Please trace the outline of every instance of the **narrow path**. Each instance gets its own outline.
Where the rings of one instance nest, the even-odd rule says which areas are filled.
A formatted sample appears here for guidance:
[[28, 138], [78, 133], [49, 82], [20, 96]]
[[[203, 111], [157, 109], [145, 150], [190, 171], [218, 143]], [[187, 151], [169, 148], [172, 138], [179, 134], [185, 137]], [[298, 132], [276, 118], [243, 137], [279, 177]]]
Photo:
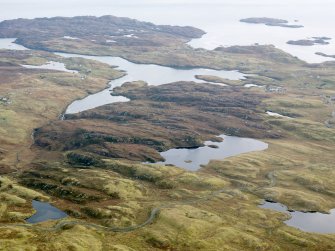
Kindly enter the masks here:
[[91, 227], [96, 229], [114, 232], [131, 232], [144, 227], [150, 224], [152, 224], [159, 214], [162, 209], [171, 208], [180, 205], [188, 205], [206, 201], [215, 197], [222, 193], [228, 192], [228, 189], [222, 189], [213, 192], [205, 197], [193, 200], [178, 202], [180, 203], [172, 203], [160, 206], [152, 209], [149, 216], [146, 221], [140, 224], [134, 226], [124, 227], [108, 227], [97, 224], [84, 222], [80, 221], [62, 221], [51, 227], [42, 227], [35, 224], [0, 224], [0, 228], [19, 227], [24, 227], [42, 231], [56, 231], [73, 226], [77, 225], [81, 225], [87, 227]]
[[270, 181], [269, 187], [272, 187], [276, 185], [276, 182], [275, 171], [272, 171], [268, 173], [267, 174], [266, 176]]

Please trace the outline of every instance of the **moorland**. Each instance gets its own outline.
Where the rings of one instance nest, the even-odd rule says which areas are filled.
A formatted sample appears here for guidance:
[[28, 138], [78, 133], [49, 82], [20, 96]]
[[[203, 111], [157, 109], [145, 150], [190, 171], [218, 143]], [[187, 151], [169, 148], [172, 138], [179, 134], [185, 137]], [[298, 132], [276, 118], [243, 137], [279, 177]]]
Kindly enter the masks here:
[[[246, 46], [220, 47], [211, 51], [189, 47], [187, 42], [204, 34], [201, 30], [190, 27], [160, 26], [129, 19], [106, 16], [99, 18], [95, 17], [20, 19], [0, 23], [0, 38], [16, 37], [16, 42], [30, 49], [26, 51], [0, 50], [0, 111], [0, 199], [0, 245], [3, 250], [334, 250], [335, 235], [304, 232], [285, 224], [288, 215], [259, 207], [263, 200], [280, 202], [292, 210], [327, 212], [335, 207], [334, 165], [333, 161], [335, 145], [335, 63], [308, 64], [272, 46]], [[113, 94], [126, 96], [132, 101], [105, 105], [76, 114], [65, 114], [63, 121], [60, 117], [71, 102], [104, 89], [109, 81], [127, 74], [109, 65], [78, 57], [65, 59], [51, 52], [64, 52], [77, 54], [119, 56], [135, 63], [164, 65], [179, 68], [202, 68], [236, 70], [249, 74], [245, 79], [231, 81], [213, 76], [197, 76], [203, 80], [222, 84], [187, 82], [168, 83], [158, 86], [152, 86], [142, 81], [127, 83], [114, 90]], [[255, 138], [270, 144], [265, 151], [244, 154], [222, 160], [214, 160], [195, 173], [174, 166], [154, 165], [142, 163], [161, 161], [160, 151], [178, 147], [199, 147], [206, 140], [220, 140], [215, 136], [222, 134]], [[34, 199], [50, 202], [70, 216], [62, 220], [44, 222], [34, 225], [25, 224], [25, 219], [35, 213], [30, 202]], [[51, 60], [64, 63], [68, 69], [79, 71], [75, 73], [25, 68], [21, 65], [41, 65]], [[278, 113], [287, 117], [268, 116], [267, 111]], [[245, 88], [248, 84], [262, 87]]]

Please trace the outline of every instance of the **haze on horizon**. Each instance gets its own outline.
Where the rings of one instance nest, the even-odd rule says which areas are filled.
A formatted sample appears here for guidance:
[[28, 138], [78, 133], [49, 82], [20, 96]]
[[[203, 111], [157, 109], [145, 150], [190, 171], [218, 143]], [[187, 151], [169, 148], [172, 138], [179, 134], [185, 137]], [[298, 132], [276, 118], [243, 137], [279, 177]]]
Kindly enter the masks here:
[[[219, 46], [262, 44], [271, 44], [291, 54], [309, 62], [324, 62], [325, 58], [315, 55], [316, 51], [333, 55], [335, 51], [335, 45], [333, 41], [329, 45], [321, 46], [303, 47], [287, 45], [286, 41], [303, 39], [316, 36], [327, 36], [335, 39], [335, 33], [333, 27], [334, 19], [333, 10], [335, 6], [334, 1], [328, 0], [211, 0], [143, 0], [139, 1], [125, 0], [61, 0], [57, 1], [49, 0], [0, 0], [1, 8], [0, 21], [19, 18], [29, 18], [62, 16], [66, 17], [81, 16], [97, 16], [110, 15], [133, 18], [142, 21], [146, 21], [158, 24], [193, 26], [204, 30], [207, 34], [202, 38], [192, 42], [191, 45], [197, 48], [213, 49]], [[285, 29], [255, 25], [247, 25], [239, 23], [240, 19], [250, 17], [267, 17], [285, 19], [291, 22], [299, 20], [299, 24], [304, 25], [304, 29]]]

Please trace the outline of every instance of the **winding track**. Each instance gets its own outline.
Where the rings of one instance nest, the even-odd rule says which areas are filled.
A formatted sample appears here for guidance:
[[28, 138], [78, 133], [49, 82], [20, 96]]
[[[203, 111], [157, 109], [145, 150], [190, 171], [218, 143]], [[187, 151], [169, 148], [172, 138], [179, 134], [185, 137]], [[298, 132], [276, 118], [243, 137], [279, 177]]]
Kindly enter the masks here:
[[193, 204], [208, 200], [215, 197], [221, 193], [228, 193], [228, 189], [222, 189], [213, 192], [205, 197], [193, 200], [185, 201], [178, 203], [173, 203], [154, 208], [151, 211], [149, 216], [146, 221], [140, 224], [134, 226], [124, 227], [108, 227], [97, 224], [78, 221], [62, 221], [58, 223], [51, 227], [43, 227], [33, 224], [0, 224], [0, 228], [18, 227], [22, 227], [29, 228], [42, 231], [56, 231], [60, 230], [77, 225], [81, 225], [87, 227], [95, 228], [95, 229], [113, 232], [121, 232], [125, 233], [127, 232], [131, 232], [144, 227], [150, 224], [152, 224], [159, 214], [161, 209], [171, 208], [176, 206], [181, 205]]
[[272, 172], [267, 173], [266, 177], [268, 178], [270, 182], [269, 187], [272, 187], [276, 185], [276, 182], [275, 171], [270, 171]]
[[[42, 227], [37, 225], [31, 224], [0, 224], [0, 228], [17, 227], [24, 227], [42, 231], [56, 231], [76, 225], [81, 225], [87, 227], [95, 228], [95, 229], [113, 232], [121, 232], [125, 233], [127, 232], [131, 232], [144, 227], [148, 225], [152, 224], [159, 214], [159, 212], [163, 209], [171, 208], [180, 205], [188, 205], [197, 203], [205, 201], [213, 198], [217, 196], [221, 193], [229, 193], [229, 190], [225, 188], [226, 189], [221, 189], [213, 192], [206, 196], [202, 198], [187, 201], [183, 201], [179, 203], [172, 203], [153, 208], [150, 213], [149, 217], [142, 223], [137, 225], [126, 227], [108, 227], [97, 224], [84, 222], [80, 221], [62, 221], [58, 223], [51, 227]], [[275, 172], [273, 171], [266, 175], [270, 182], [270, 188], [276, 184]]]

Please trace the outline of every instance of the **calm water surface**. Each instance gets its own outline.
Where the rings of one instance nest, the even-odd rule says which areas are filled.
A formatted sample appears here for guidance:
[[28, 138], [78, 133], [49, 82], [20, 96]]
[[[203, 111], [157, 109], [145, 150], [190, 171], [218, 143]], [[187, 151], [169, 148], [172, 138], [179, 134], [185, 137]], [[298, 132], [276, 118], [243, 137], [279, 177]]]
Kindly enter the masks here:
[[[78, 71], [72, 70], [67, 69], [63, 63], [51, 61], [39, 66], [31, 65], [22, 65], [23, 67], [31, 69], [41, 69], [54, 70], [66, 72], [73, 73], [78, 73]], [[1, 38], [0, 41], [1, 43]]]
[[326, 234], [329, 233], [335, 233], [335, 209], [331, 209], [330, 214], [323, 214], [318, 212], [314, 213], [305, 213], [297, 211], [291, 212], [288, 211], [286, 206], [282, 205], [283, 204], [277, 203], [266, 202], [259, 207], [269, 209], [289, 214], [291, 217], [289, 220], [285, 221], [285, 224], [299, 229], [306, 232], [313, 232]]
[[49, 204], [50, 203], [41, 202], [34, 200], [33, 200], [32, 204], [36, 212], [34, 215], [26, 220], [29, 223], [37, 223], [46, 221], [50, 220], [54, 220], [61, 219], [67, 217], [67, 214], [55, 207]]
[[[254, 139], [229, 136], [223, 135], [219, 136], [223, 138], [223, 142], [218, 142], [206, 141], [204, 147], [200, 147], [195, 149], [172, 149], [161, 153], [161, 156], [166, 160], [163, 162], [159, 162], [156, 164], [171, 164], [185, 169], [191, 171], [196, 171], [201, 168], [201, 165], [205, 165], [209, 163], [210, 160], [222, 160], [228, 157], [230, 157], [245, 153], [256, 151], [260, 151], [264, 150], [268, 148], [268, 144]], [[209, 147], [213, 145], [218, 148]]]
[[126, 82], [142, 80], [151, 85], [159, 85], [179, 81], [192, 81], [200, 83], [206, 83], [205, 81], [197, 80], [194, 75], [212, 75], [231, 80], [245, 79], [245, 74], [235, 71], [220, 71], [209, 69], [178, 69], [156, 65], [150, 64], [136, 64], [118, 57], [94, 56], [79, 55], [62, 53], [55, 53], [58, 55], [65, 57], [81, 57], [96, 60], [114, 66], [118, 66], [118, 69], [126, 71], [127, 75], [121, 78], [114, 80], [109, 83], [109, 88], [80, 100], [75, 101], [67, 108], [66, 112], [67, 114], [76, 113], [90, 109], [107, 104], [118, 102], [126, 102], [130, 100], [121, 96], [111, 96], [110, 93], [113, 89], [120, 86]]
[[0, 41], [0, 49], [15, 50], [29, 50], [25, 47], [14, 43], [15, 39], [13, 38], [7, 38], [5, 39], [1, 38]]
[[[199, 27], [208, 33], [200, 39], [193, 40], [190, 44], [195, 47], [211, 49], [221, 45], [225, 46], [238, 45], [250, 45], [255, 43], [264, 44], [272, 44], [281, 49], [309, 62], [321, 62], [332, 59], [314, 55], [318, 51], [329, 54], [335, 54], [335, 30], [333, 26], [335, 19], [334, 11], [335, 7], [335, 1], [331, 0], [209, 0], [143, 0], [139, 1], [127, 0], [57, 0], [0, 0], [1, 7], [0, 20], [19, 18], [28, 18], [62, 16], [93, 15], [99, 16], [104, 15], [112, 15], [129, 17], [152, 22], [157, 24], [188, 25]], [[295, 29], [240, 23], [240, 19], [249, 17], [269, 17], [286, 19], [292, 23], [296, 20], [306, 27], [299, 29]], [[332, 38], [330, 45], [306, 47], [285, 44], [289, 40], [297, 40], [315, 36], [327, 36]]]
[[[245, 78], [246, 74], [236, 71], [229, 71], [198, 68], [192, 69], [179, 69], [156, 65], [150, 64], [135, 64], [119, 57], [97, 56], [91, 56], [74, 54], [60, 53], [54, 53], [63, 57], [80, 57], [94, 60], [114, 66], [117, 66], [119, 70], [126, 71], [127, 75], [121, 78], [111, 81], [108, 88], [95, 94], [90, 95], [83, 99], [75, 101], [69, 105], [66, 111], [67, 114], [72, 114], [95, 108], [104, 105], [119, 102], [129, 102], [128, 98], [121, 96], [111, 96], [110, 94], [113, 89], [122, 85], [126, 82], [136, 81], [141, 80], [146, 82], [151, 85], [158, 85], [180, 81], [193, 81], [199, 83], [208, 83], [205, 81], [199, 80], [195, 78], [195, 75], [211, 75], [230, 80], [237, 80]], [[49, 69], [58, 70], [76, 73], [76, 71], [66, 69], [64, 63], [54, 62], [50, 62], [40, 66], [23, 65], [28, 68]], [[15, 50], [14, 38], [10, 39], [0, 39], [0, 49], [11, 49]], [[21, 45], [20, 49], [28, 49], [22, 46]], [[214, 85], [218, 83], [210, 83]]]

